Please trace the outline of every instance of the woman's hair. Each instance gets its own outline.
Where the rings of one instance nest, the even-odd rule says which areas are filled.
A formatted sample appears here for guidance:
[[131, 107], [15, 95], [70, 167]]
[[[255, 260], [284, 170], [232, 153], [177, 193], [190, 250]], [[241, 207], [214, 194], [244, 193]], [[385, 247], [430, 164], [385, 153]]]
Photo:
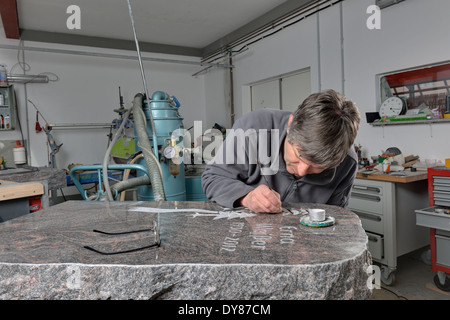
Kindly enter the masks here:
[[313, 163], [328, 168], [333, 168], [338, 166], [345, 158], [353, 144], [358, 131], [360, 120], [360, 114], [356, 106], [353, 102], [348, 100], [341, 94], [333, 90], [328, 90], [323, 92], [312, 94], [307, 98], [303, 102], [296, 110], [287, 135], [288, 142], [293, 143], [301, 156]]

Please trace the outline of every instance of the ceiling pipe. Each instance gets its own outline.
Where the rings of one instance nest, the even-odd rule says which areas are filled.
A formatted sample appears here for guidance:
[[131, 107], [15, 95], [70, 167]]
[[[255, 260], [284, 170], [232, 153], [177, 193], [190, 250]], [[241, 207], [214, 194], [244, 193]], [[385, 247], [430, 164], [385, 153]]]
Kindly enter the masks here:
[[[136, 60], [139, 58], [135, 56], [112, 54], [91, 52], [85, 51], [81, 51], [49, 48], [23, 46], [11, 45], [0, 44], [0, 49], [22, 50], [25, 51], [46, 52], [50, 53], [67, 54], [98, 57], [109, 58], [123, 59], [130, 60]], [[232, 66], [227, 64], [213, 63], [204, 62], [169, 59], [158, 58], [142, 57], [142, 61], [158, 62], [165, 63], [183, 64], [201, 66], [207, 66], [227, 68], [231, 68]]]
[[47, 75], [37, 74], [39, 75], [27, 75], [13, 74], [9, 74], [8, 76], [7, 74], [7, 79], [8, 83], [48, 83], [49, 79]]
[[[294, 11], [287, 15], [275, 20], [261, 28], [250, 33], [240, 38], [233, 42], [229, 43], [226, 47], [224, 46], [209, 53], [201, 59], [203, 62], [210, 61], [216, 56], [224, 53], [230, 48], [234, 48], [260, 36], [260, 39], [264, 38], [304, 19], [320, 11], [343, 1], [343, 0], [319, 0], [298, 9]], [[281, 28], [277, 30], [268, 35], [263, 35], [266, 33], [278, 27]], [[298, 20], [285, 25], [288, 22], [299, 17], [301, 17]], [[305, 15], [302, 17], [300, 16]]]

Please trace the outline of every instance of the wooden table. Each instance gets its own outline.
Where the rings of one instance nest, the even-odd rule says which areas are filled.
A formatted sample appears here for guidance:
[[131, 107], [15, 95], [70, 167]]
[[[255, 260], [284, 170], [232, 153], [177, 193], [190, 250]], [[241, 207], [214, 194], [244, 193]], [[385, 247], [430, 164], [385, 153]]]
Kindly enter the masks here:
[[18, 183], [4, 180], [0, 180], [0, 201], [3, 201], [33, 196], [40, 195], [44, 194], [44, 187], [41, 183], [37, 182], [31, 183]]
[[0, 180], [0, 222], [6, 221], [29, 213], [40, 209], [48, 208], [49, 204], [48, 197], [46, 193], [46, 182], [36, 182], [20, 183], [4, 180]]
[[419, 171], [416, 172], [404, 171], [406, 174], [406, 176], [401, 176], [389, 174], [390, 173], [386, 174], [382, 172], [377, 172], [368, 174], [363, 171], [358, 171], [356, 178], [372, 180], [385, 181], [391, 182], [406, 183], [423, 180], [427, 180], [427, 172]]

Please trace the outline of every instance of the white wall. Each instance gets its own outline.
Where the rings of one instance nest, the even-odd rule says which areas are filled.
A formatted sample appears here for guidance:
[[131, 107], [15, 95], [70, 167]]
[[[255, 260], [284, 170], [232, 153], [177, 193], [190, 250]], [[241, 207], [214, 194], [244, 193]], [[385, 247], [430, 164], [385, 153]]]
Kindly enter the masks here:
[[[345, 0], [342, 4], [338, 4], [285, 29], [250, 46], [248, 50], [234, 57], [234, 97], [236, 118], [250, 111], [249, 85], [258, 81], [310, 67], [311, 73], [311, 88], [313, 92], [330, 88], [342, 91], [358, 105], [363, 118], [356, 142], [362, 145], [365, 156], [376, 155], [387, 148], [394, 146], [400, 148], [405, 155], [416, 154], [423, 158], [435, 158], [442, 159], [450, 157], [449, 124], [391, 126], [383, 128], [367, 125], [364, 112], [377, 111], [376, 98], [376, 74], [449, 60], [450, 44], [450, 20], [447, 16], [450, 11], [450, 2], [446, 0], [409, 0], [387, 8], [381, 11], [381, 30], [368, 30], [365, 23], [369, 16], [366, 12], [368, 6], [374, 4], [375, 0]], [[32, 100], [50, 123], [111, 122], [116, 116], [113, 109], [118, 107], [118, 87], [121, 86], [126, 107], [130, 107], [134, 93], [144, 92], [137, 61], [27, 51], [25, 55], [26, 61], [31, 67], [29, 73], [52, 72], [60, 77], [59, 81], [46, 84], [26, 84], [28, 99]], [[176, 96], [182, 104], [180, 111], [185, 119], [185, 128], [192, 126], [195, 120], [203, 120], [203, 131], [210, 127], [216, 122], [227, 127], [231, 125], [230, 92], [229, 70], [212, 68], [203, 74], [193, 77], [202, 67], [186, 65], [149, 62], [144, 62], [150, 92], [162, 90]], [[102, 162], [107, 143], [108, 130], [91, 129], [80, 131], [52, 131], [57, 142], [64, 145], [56, 156], [57, 167], [66, 168], [69, 163], [93, 164]], [[20, 117], [25, 137], [30, 129], [31, 155], [31, 165], [42, 166], [47, 164], [46, 135], [34, 132], [36, 110], [28, 103], [28, 125], [26, 121], [25, 85], [15, 84]], [[33, 46], [134, 55], [134, 52], [26, 42], [25, 46]], [[6, 63], [9, 69], [17, 62], [17, 50], [0, 49], [0, 62]], [[22, 139], [17, 129], [11, 132], [0, 131], [0, 140], [11, 140]], [[344, 46], [341, 48], [340, 29], [340, 11], [342, 5]], [[142, 54], [151, 57], [164, 57], [185, 60], [197, 58]], [[18, 41], [0, 38], [0, 44], [18, 45]], [[317, 38], [318, 22], [320, 33], [320, 64]], [[342, 51], [345, 69], [342, 71]]]
[[313, 92], [318, 90], [317, 40], [316, 39], [317, 27], [316, 18], [313, 17], [290, 27], [268, 38], [251, 45], [249, 50], [235, 57], [232, 63], [235, 65], [234, 78], [234, 83], [236, 118], [243, 115], [251, 110], [249, 84], [265, 79], [310, 67], [311, 69], [311, 89]]
[[[59, 81], [43, 84], [31, 83], [26, 85], [26, 96], [24, 84], [15, 84], [19, 113], [25, 140], [29, 126], [31, 166], [47, 166], [48, 154], [46, 144], [47, 138], [44, 132], [36, 133], [35, 128], [36, 111], [31, 103], [26, 104], [26, 97], [34, 103], [49, 123], [108, 123], [119, 116], [113, 110], [119, 108], [119, 96], [118, 89], [120, 85], [126, 108], [130, 108], [135, 94], [144, 91], [138, 60], [131, 60], [57, 53], [25, 51], [25, 61], [32, 67], [28, 74], [37, 74], [43, 72], [53, 72], [59, 77]], [[180, 113], [184, 118], [185, 128], [192, 126], [195, 120], [205, 121], [205, 98], [203, 77], [192, 77], [202, 66], [144, 61], [148, 90], [150, 95], [159, 89], [177, 97], [181, 104]], [[78, 130], [52, 130], [52, 134], [58, 144], [64, 144], [56, 155], [56, 168], [66, 168], [70, 163], [93, 164], [102, 163], [107, 146], [109, 129], [89, 129]], [[29, 42], [24, 42], [24, 47], [40, 47], [136, 56], [136, 52]], [[17, 50], [0, 49], [0, 62], [6, 63], [8, 71], [17, 61]], [[15, 131], [0, 131], [0, 140], [22, 140], [18, 126]], [[194, 61], [199, 61], [199, 58], [142, 53], [142, 57], [150, 57]], [[0, 44], [19, 45], [18, 41], [0, 38]], [[14, 74], [21, 73], [22, 69], [15, 67]], [[28, 126], [26, 116], [26, 108], [28, 108]], [[40, 125], [44, 125], [44, 121], [40, 116]]]
[[[230, 74], [228, 69], [210, 68], [206, 72], [202, 77], [204, 80], [204, 87], [205, 97], [206, 113], [205, 115], [206, 119], [203, 130], [204, 132], [207, 128], [211, 128], [215, 123], [225, 127], [229, 127], [231, 122], [231, 113], [230, 80]], [[228, 61], [222, 61], [222, 63], [228, 63]]]
[[[446, 0], [408, 0], [381, 10], [381, 30], [368, 30], [366, 22], [370, 15], [366, 13], [367, 6], [375, 4], [375, 0], [346, 0], [342, 3], [326, 9], [308, 18], [250, 46], [248, 51], [235, 57], [233, 62], [235, 66], [234, 79], [235, 102], [236, 114], [240, 116], [250, 111], [250, 101], [247, 84], [311, 66], [311, 83], [313, 92], [330, 88], [343, 92], [347, 97], [355, 102], [360, 109], [362, 120], [356, 143], [363, 145], [363, 156], [379, 155], [381, 151], [394, 146], [399, 148], [405, 156], [411, 154], [419, 155], [421, 159], [432, 158], [442, 159], [450, 157], [450, 124], [417, 125], [407, 125], [384, 127], [372, 127], [366, 123], [365, 113], [379, 111], [376, 102], [376, 75], [386, 72], [449, 60], [450, 44], [450, 20], [447, 16], [450, 11], [450, 2]], [[204, 82], [210, 83], [206, 95], [207, 101], [211, 92], [216, 92], [212, 84], [219, 76], [207, 74]], [[320, 77], [319, 72], [317, 38], [317, 21], [319, 21], [320, 39]], [[340, 20], [341, 4], [343, 19], [343, 47], [341, 47]], [[342, 51], [344, 55], [344, 70], [342, 70]]]
[[421, 159], [431, 158], [444, 159], [450, 157], [450, 141], [448, 137], [450, 130], [449, 124], [391, 126], [382, 128], [369, 126], [365, 121], [365, 112], [377, 111], [376, 100], [376, 75], [382, 73], [449, 60], [450, 47], [449, 36], [450, 22], [447, 15], [450, 10], [450, 2], [445, 0], [422, 1], [418, 0], [408, 0], [387, 8], [381, 11], [381, 30], [369, 30], [363, 27], [367, 16], [361, 15], [372, 1], [367, 0], [361, 1], [352, 0], [344, 4], [344, 12], [346, 83], [345, 82], [346, 94], [358, 104], [364, 118], [357, 140], [366, 150], [366, 154], [375, 155], [389, 147], [396, 146], [406, 155], [413, 154], [419, 155]]

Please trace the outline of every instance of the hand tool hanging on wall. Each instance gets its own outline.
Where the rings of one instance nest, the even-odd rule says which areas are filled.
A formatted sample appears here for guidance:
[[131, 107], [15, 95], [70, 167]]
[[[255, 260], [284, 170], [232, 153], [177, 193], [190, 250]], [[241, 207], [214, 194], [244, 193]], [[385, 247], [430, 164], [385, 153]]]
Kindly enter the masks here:
[[36, 122], [35, 127], [36, 133], [41, 132], [42, 130], [42, 129], [39, 123], [39, 113], [37, 110], [36, 115]]
[[[51, 130], [48, 123], [34, 103], [30, 100], [28, 99], [29, 102], [33, 105], [37, 112], [36, 117], [36, 132], [39, 132], [43, 130], [46, 134], [47, 136], [48, 146], [50, 149], [49, 160], [49, 164], [51, 168], [55, 168], [55, 155], [63, 144], [62, 143], [58, 145], [53, 137], [50, 132]], [[41, 116], [45, 122], [46, 123], [45, 128], [41, 128], [41, 127], [38, 120], [38, 115], [42, 115]]]

